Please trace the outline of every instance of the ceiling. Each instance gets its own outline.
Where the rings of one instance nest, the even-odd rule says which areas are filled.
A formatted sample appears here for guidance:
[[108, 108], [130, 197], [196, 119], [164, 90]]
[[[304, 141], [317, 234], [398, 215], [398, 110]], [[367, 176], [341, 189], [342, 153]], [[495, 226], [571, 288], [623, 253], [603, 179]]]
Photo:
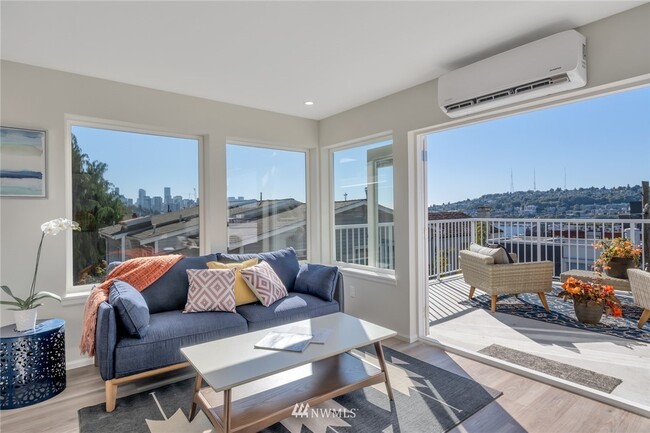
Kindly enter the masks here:
[[[494, 54], [557, 32], [577, 27], [646, 3], [618, 1], [524, 2], [461, 1], [449, 2], [335, 2], [331, 1], [311, 2], [220, 2], [154, 1], [132, 2], [14, 2], [2, 0], [0, 58], [8, 60], [313, 119], [321, 119], [435, 78], [443, 73]], [[305, 106], [304, 101], [313, 101], [315, 105]]]

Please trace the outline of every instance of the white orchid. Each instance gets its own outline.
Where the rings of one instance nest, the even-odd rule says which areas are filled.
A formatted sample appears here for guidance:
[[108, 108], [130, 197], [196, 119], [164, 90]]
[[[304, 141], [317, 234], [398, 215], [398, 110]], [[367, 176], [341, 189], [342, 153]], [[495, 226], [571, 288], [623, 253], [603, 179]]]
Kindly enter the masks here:
[[61, 232], [68, 229], [76, 230], [80, 230], [79, 224], [74, 221], [70, 220], [66, 218], [58, 218], [44, 223], [40, 226], [42, 231], [45, 235], [56, 235]]
[[59, 218], [46, 222], [41, 225], [41, 229], [42, 233], [37, 253], [35, 270], [30, 291], [29, 297], [22, 299], [15, 296], [7, 285], [2, 285], [1, 289], [15, 300], [13, 301], [0, 301], [0, 305], [6, 305], [14, 307], [9, 309], [18, 310], [26, 310], [38, 307], [43, 304], [36, 304], [36, 301], [45, 298], [50, 298], [61, 301], [60, 297], [54, 293], [42, 291], [40, 292], [35, 292], [35, 286], [40, 259], [43, 241], [46, 235], [56, 235], [65, 230], [70, 229], [80, 231], [80, 225], [74, 221], [64, 218]]

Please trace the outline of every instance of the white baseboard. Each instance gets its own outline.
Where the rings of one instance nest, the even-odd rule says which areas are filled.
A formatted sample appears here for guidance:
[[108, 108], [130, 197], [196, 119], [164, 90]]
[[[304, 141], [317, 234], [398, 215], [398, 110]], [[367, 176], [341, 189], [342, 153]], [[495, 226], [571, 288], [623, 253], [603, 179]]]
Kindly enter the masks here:
[[394, 338], [395, 338], [403, 342], [410, 343], [408, 344], [413, 343], [416, 341], [418, 341], [418, 337], [414, 335], [408, 336], [401, 334], [397, 334]]
[[77, 360], [66, 362], [66, 370], [70, 370], [87, 366], [92, 365], [94, 365], [94, 358], [90, 357], [86, 358], [78, 359]]

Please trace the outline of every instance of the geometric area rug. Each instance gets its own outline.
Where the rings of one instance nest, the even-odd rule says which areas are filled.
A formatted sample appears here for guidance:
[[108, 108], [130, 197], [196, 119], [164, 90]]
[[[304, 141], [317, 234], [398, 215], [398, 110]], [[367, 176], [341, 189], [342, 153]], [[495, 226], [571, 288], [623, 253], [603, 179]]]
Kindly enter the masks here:
[[[370, 433], [383, 432], [418, 433], [422, 432], [441, 433], [448, 431], [500, 396], [500, 392], [392, 349], [385, 347], [384, 351], [394, 395], [394, 403], [388, 400], [384, 383], [354, 391], [310, 408], [306, 416], [304, 412], [287, 418], [265, 429], [263, 433], [312, 433], [351, 432]], [[105, 413], [103, 404], [83, 408], [78, 411], [80, 433], [110, 433], [121, 432], [144, 433], [208, 433], [214, 429], [201, 411], [190, 424], [187, 418], [193, 391], [194, 379], [187, 379], [182, 381], [118, 399], [116, 410], [110, 413]], [[356, 355], [377, 364], [373, 345], [354, 351]], [[234, 405], [238, 396], [236, 387], [233, 391]]]
[[[630, 340], [635, 340], [650, 344], [650, 322], [641, 329], [637, 329], [637, 323], [644, 309], [635, 304], [631, 292], [616, 291], [616, 295], [621, 303], [623, 317], [615, 317], [603, 314], [599, 323], [594, 325], [583, 323], [577, 320], [574, 311], [573, 302], [569, 299], [565, 301], [559, 295], [561, 288], [554, 286], [552, 292], [545, 294], [550, 311], [544, 309], [537, 294], [529, 293], [514, 295], [499, 295], [497, 301], [497, 313], [507, 314], [577, 329], [589, 331]], [[479, 291], [472, 300], [465, 299], [459, 302], [460, 304], [490, 310], [490, 296]]]

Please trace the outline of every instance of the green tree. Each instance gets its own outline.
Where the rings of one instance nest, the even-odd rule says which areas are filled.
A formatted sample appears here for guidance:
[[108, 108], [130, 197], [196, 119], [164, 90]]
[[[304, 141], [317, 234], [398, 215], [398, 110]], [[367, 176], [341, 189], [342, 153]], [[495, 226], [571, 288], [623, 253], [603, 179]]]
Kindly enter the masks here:
[[80, 284], [92, 282], [92, 276], [100, 276], [105, 266], [104, 262], [106, 255], [106, 241], [99, 236], [98, 229], [115, 224], [121, 220], [126, 210], [115, 191], [114, 186], [104, 177], [108, 167], [106, 163], [98, 161], [91, 161], [88, 155], [82, 152], [75, 135], [72, 134], [72, 182], [73, 212], [74, 220], [80, 224], [81, 232], [73, 232], [73, 258], [74, 284]]

